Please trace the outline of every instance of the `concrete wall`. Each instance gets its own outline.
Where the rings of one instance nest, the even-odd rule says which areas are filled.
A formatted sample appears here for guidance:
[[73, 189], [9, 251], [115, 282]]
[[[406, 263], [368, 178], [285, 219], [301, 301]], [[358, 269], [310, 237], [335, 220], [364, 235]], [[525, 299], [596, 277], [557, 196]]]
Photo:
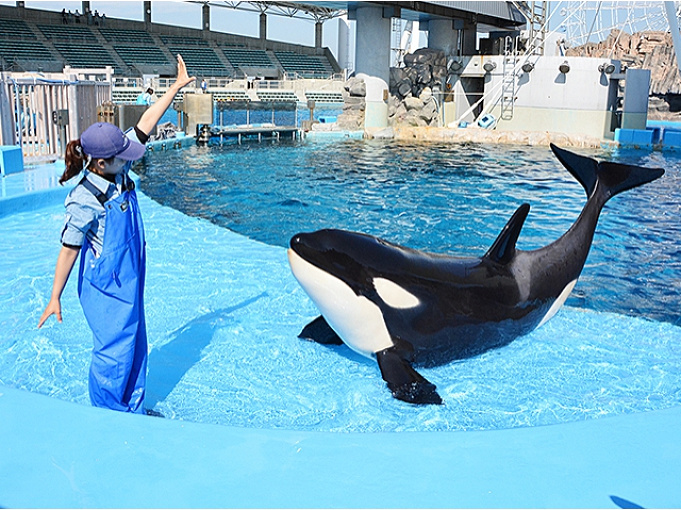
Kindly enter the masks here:
[[[612, 138], [614, 134], [613, 114], [617, 97], [617, 80], [599, 71], [597, 67], [605, 61], [600, 59], [569, 57], [540, 57], [533, 60], [535, 67], [529, 74], [518, 68], [516, 72], [516, 82], [512, 112], [507, 110], [503, 119], [501, 100], [503, 88], [504, 64], [502, 56], [479, 56], [468, 59], [462, 77], [483, 77], [485, 97], [482, 104], [484, 112], [491, 113], [497, 120], [497, 130], [518, 130], [575, 133], [604, 138]], [[462, 111], [467, 104], [461, 96], [464, 88], [460, 80], [454, 86], [458, 117], [462, 115]], [[497, 66], [492, 72], [485, 72], [483, 67], [487, 62], [494, 62]], [[559, 66], [567, 60], [571, 70], [566, 73], [559, 72]], [[615, 74], [619, 71], [619, 62], [615, 61], [617, 68]], [[465, 120], [473, 120], [470, 114]]]

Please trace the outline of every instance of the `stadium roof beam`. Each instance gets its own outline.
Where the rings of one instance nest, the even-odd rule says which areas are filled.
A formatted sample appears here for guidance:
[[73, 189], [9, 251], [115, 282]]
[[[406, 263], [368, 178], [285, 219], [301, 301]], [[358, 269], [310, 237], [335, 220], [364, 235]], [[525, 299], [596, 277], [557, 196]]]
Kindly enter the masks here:
[[319, 23], [344, 15], [346, 11], [343, 9], [339, 9], [318, 5], [301, 2], [254, 1], [233, 1], [225, 0], [221, 1], [213, 0], [190, 0], [190, 3], [196, 3], [205, 4], [215, 7], [227, 8], [255, 12], [262, 14], [271, 14], [290, 18], [311, 19]]

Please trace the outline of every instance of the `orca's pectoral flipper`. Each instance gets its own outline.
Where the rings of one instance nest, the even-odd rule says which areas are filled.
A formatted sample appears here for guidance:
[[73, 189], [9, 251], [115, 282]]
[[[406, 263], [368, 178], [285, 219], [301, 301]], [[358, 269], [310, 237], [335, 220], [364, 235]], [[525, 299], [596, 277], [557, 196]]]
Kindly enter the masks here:
[[329, 325], [326, 321], [323, 316], [319, 316], [314, 320], [304, 327], [298, 337], [304, 339], [310, 340], [320, 344], [331, 345], [341, 345], [343, 342], [333, 329]]
[[601, 193], [601, 205], [614, 196], [622, 192], [656, 180], [664, 174], [664, 168], [652, 168], [609, 162], [598, 162], [594, 159], [576, 154], [551, 144], [551, 149], [559, 160], [565, 167], [583, 186], [589, 198], [596, 187], [596, 182], [600, 183], [599, 189]]
[[516, 211], [508, 222], [484, 257], [492, 260], [498, 263], [503, 264], [508, 263], [513, 257], [515, 253], [517, 240], [529, 212], [530, 208], [530, 204], [523, 203]]
[[386, 382], [394, 397], [405, 402], [416, 404], [442, 404], [442, 399], [436, 391], [436, 386], [428, 381], [411, 367], [411, 366], [397, 351], [394, 346], [376, 353], [377, 359], [382, 376]]

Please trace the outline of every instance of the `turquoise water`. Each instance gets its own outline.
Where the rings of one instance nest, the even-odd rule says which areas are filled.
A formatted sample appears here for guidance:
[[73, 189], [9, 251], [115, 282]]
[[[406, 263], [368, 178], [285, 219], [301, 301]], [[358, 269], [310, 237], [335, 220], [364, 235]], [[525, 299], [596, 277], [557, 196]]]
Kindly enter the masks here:
[[[330, 145], [255, 144], [206, 149], [195, 148], [148, 157], [142, 168], [141, 197], [148, 242], [147, 317], [150, 348], [147, 404], [173, 419], [252, 427], [336, 431], [478, 430], [544, 425], [672, 407], [681, 403], [681, 329], [678, 325], [678, 196], [678, 164], [661, 154], [627, 153], [615, 156], [634, 162], [665, 166], [668, 174], [652, 185], [619, 197], [606, 206], [589, 260], [571, 301], [547, 325], [503, 348], [472, 359], [422, 371], [437, 387], [446, 405], [417, 407], [392, 399], [374, 362], [356, 355], [343, 346], [327, 347], [299, 340], [296, 335], [318, 312], [289, 272], [284, 246], [295, 231], [330, 226], [366, 231], [409, 246], [458, 254], [482, 254], [520, 202], [529, 201], [533, 207], [520, 240], [520, 248], [537, 247], [563, 232], [575, 218], [584, 202], [583, 192], [556, 163], [545, 148], [526, 149], [352, 142]], [[91, 335], [80, 310], [73, 276], [63, 295], [64, 324], [51, 322], [39, 331], [35, 326], [49, 296], [64, 208], [57, 205], [3, 217], [2, 237], [12, 247], [0, 261], [0, 383], [88, 405], [87, 380]], [[40, 232], [44, 243], [27, 242], [27, 232]], [[182, 208], [209, 221], [176, 211]]]

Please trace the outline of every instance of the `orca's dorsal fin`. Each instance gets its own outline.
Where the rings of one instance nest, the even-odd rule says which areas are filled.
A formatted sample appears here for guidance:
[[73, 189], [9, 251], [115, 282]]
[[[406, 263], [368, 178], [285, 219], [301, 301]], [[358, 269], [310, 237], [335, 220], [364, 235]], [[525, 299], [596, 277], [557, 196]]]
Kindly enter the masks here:
[[524, 202], [516, 211], [507, 223], [493, 244], [484, 257], [500, 264], [506, 264], [512, 259], [516, 251], [516, 243], [530, 209], [530, 205]]

